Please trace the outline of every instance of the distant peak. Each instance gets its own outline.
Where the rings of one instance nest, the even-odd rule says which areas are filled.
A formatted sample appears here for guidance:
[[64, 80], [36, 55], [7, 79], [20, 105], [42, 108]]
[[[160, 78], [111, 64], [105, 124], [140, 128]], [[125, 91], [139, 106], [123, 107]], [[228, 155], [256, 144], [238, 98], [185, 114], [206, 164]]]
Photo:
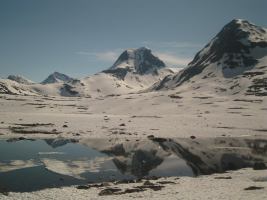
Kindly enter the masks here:
[[162, 61], [157, 57], [153, 55], [151, 50], [149, 48], [145, 47], [139, 47], [141, 48], [132, 49], [128, 49], [123, 52], [116, 61], [110, 69], [106, 70], [106, 72], [112, 70], [118, 69], [122, 69], [136, 73], [141, 74], [149, 73], [158, 69], [165, 67], [165, 65], [163, 61]]
[[74, 80], [74, 79], [62, 73], [56, 72], [55, 72], [51, 74], [41, 83], [43, 84], [47, 84], [61, 82], [69, 82], [73, 80]]

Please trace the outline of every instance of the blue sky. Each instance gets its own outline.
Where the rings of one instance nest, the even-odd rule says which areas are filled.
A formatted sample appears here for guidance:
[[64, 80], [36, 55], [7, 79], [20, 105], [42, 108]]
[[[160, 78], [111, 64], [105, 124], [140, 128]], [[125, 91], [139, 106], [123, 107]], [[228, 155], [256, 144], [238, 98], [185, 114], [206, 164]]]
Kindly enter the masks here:
[[171, 66], [182, 67], [192, 59], [196, 52], [202, 48], [206, 43], [220, 31], [223, 26], [234, 18], [246, 19], [258, 25], [267, 27], [267, 0], [261, 0], [133, 0], [0, 0], [0, 77], [5, 77], [10, 74], [19, 74], [36, 81], [42, 81], [49, 74], [55, 71], [62, 72], [74, 77], [84, 77], [110, 67], [124, 49], [145, 46], [151, 48], [153, 52]]

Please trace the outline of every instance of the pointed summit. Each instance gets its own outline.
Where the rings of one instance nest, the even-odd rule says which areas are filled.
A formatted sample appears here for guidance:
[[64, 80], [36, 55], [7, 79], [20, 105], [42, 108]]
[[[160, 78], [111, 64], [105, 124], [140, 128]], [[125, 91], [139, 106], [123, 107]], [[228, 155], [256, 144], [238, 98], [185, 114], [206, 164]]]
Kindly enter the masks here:
[[124, 69], [128, 71], [136, 73], [141, 75], [152, 72], [155, 70], [165, 67], [165, 65], [163, 61], [162, 61], [157, 57], [152, 54], [151, 50], [145, 47], [140, 47], [142, 48], [134, 49], [128, 49], [123, 52], [109, 70]]
[[74, 79], [64, 74], [58, 72], [54, 72], [54, 73], [48, 76], [42, 83], [43, 84], [48, 84], [62, 82], [66, 82], [64, 83], [69, 82], [74, 80]]

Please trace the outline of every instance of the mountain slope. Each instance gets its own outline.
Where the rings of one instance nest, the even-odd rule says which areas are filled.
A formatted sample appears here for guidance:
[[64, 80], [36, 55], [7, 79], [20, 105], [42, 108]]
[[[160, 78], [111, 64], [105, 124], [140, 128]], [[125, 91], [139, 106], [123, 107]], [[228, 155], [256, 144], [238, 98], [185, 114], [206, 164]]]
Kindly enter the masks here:
[[192, 62], [183, 70], [173, 76], [168, 76], [153, 86], [151, 90], [163, 90], [175, 88], [185, 84], [185, 83], [198, 84], [198, 87], [205, 87], [209, 90], [207, 83], [217, 92], [221, 92], [229, 94], [236, 94], [242, 91], [244, 94], [253, 94], [249, 89], [256, 87], [254, 94], [256, 95], [262, 95], [266, 94], [267, 90], [266, 84], [267, 80], [266, 73], [267, 57], [267, 33], [266, 29], [255, 25], [245, 20], [236, 19], [227, 24], [203, 49], [198, 52]]
[[6, 79], [0, 79], [0, 94], [7, 94], [16, 95], [14, 94], [21, 95], [38, 95], [38, 92], [36, 92], [33, 90], [31, 90], [31, 86], [35, 84], [29, 85], [22, 84], [12, 80]]
[[10, 80], [15, 81], [18, 83], [29, 85], [34, 83], [34, 82], [30, 80], [25, 78], [25, 77], [18, 75], [10, 75], [6, 78]]

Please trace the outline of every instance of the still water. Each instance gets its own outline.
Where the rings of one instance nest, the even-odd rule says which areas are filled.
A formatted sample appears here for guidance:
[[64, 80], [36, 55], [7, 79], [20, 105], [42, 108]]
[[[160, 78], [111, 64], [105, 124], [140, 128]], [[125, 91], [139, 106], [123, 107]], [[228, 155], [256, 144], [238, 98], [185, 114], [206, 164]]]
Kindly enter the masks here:
[[113, 141], [110, 139], [85, 139], [81, 140], [60, 138], [54, 139], [33, 140], [24, 138], [16, 139], [0, 140], [0, 192], [6, 191], [25, 192], [38, 190], [48, 188], [100, 182], [145, 178], [155, 176], [159, 177], [176, 176], [191, 176], [206, 175], [214, 173], [222, 173], [228, 170], [235, 170], [247, 167], [262, 169], [266, 168], [267, 164], [267, 138], [257, 138], [249, 137], [231, 138], [224, 137], [220, 138], [184, 139], [175, 138], [171, 139], [155, 138], [128, 141]]
[[45, 140], [0, 140], [0, 187], [2, 190], [23, 192], [38, 190], [46, 188], [66, 186], [78, 184], [85, 184], [89, 182], [99, 182], [116, 180], [133, 179], [140, 178], [146, 176], [192, 176], [194, 175], [191, 169], [184, 160], [170, 153], [166, 153], [161, 149], [134, 149], [127, 152], [124, 150], [118, 151], [119, 148], [115, 149], [115, 152], [101, 151], [95, 149], [89, 146], [85, 146], [74, 140], [58, 140], [49, 139]]

